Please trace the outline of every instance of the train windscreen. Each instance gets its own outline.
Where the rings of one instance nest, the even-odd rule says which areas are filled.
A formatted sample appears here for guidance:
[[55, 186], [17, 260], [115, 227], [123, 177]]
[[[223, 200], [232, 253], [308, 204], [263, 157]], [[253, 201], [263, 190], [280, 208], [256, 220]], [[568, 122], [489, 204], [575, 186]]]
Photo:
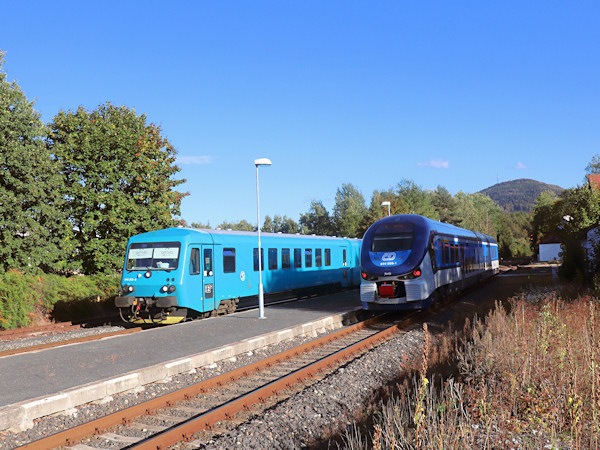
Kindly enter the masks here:
[[414, 237], [414, 225], [410, 223], [393, 222], [391, 223], [383, 223], [376, 229], [372, 239], [371, 250], [373, 252], [395, 252], [411, 250]]
[[135, 243], [131, 244], [129, 249], [126, 266], [126, 270], [130, 271], [137, 270], [166, 270], [168, 271], [177, 269], [179, 260], [180, 246], [180, 242], [164, 242], [160, 243]]

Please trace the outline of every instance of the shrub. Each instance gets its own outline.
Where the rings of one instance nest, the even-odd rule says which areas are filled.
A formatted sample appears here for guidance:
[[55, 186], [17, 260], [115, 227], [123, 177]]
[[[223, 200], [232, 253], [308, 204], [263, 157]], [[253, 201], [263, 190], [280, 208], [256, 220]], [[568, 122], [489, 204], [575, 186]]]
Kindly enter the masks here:
[[32, 325], [36, 322], [52, 319], [59, 320], [71, 320], [75, 318], [84, 318], [99, 312], [107, 304], [112, 304], [111, 300], [117, 292], [119, 281], [118, 275], [71, 276], [67, 277], [50, 274], [33, 275], [13, 270], [5, 273], [0, 273], [0, 329], [10, 329]]

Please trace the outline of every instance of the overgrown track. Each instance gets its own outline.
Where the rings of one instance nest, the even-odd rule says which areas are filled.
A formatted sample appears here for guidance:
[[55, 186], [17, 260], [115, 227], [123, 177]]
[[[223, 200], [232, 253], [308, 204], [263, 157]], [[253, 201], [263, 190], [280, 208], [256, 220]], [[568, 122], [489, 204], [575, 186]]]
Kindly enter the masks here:
[[[54, 342], [50, 342], [42, 344], [31, 345], [3, 351], [0, 352], [0, 358], [3, 357], [51, 348], [73, 344], [98, 340], [113, 336], [131, 334], [142, 330], [142, 328], [138, 327], [136, 328], [132, 328], [110, 332], [85, 336], [71, 339], [67, 338]], [[55, 329], [54, 332], [63, 332], [77, 330], [81, 329], [79, 325], [71, 325], [71, 328], [66, 328]], [[31, 336], [35, 333], [24, 333], [13, 339], [19, 339]]]
[[282, 353], [141, 404], [137, 405], [24, 446], [31, 449], [43, 449], [74, 445], [82, 440], [85, 445], [92, 447], [104, 447], [103, 442], [111, 441], [111, 446], [143, 448], [165, 448], [176, 443], [198, 439], [197, 433], [213, 429], [220, 421], [244, 420], [249, 411], [258, 412], [268, 399], [298, 385], [311, 384], [314, 379], [327, 372], [335, 369], [412, 324], [414, 319], [422, 314], [414, 314], [399, 322], [392, 322], [384, 316], [370, 319]]
[[36, 335], [44, 335], [59, 332], [63, 332], [81, 328], [81, 325], [75, 325], [70, 322], [59, 322], [57, 323], [52, 323], [45, 325], [31, 327], [27, 327], [7, 330], [0, 330], [0, 340], [12, 340], [21, 339], [25, 337]]

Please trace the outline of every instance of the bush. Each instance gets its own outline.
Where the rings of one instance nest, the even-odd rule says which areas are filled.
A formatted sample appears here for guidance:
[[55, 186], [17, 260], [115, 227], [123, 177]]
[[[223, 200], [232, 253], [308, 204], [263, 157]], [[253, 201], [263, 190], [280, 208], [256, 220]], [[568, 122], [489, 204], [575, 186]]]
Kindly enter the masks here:
[[113, 275], [73, 276], [69, 277], [49, 274], [35, 275], [12, 270], [8, 272], [0, 274], [0, 329], [10, 329], [32, 325], [39, 321], [56, 320], [71, 320], [75, 318], [84, 318], [96, 314], [107, 307], [116, 293], [119, 285], [119, 275]]
[[596, 298], [581, 297], [573, 301], [564, 301], [557, 292], [538, 292], [513, 299], [509, 311], [499, 306], [483, 322], [477, 319], [464, 339], [457, 339], [455, 352], [447, 355], [461, 369], [458, 378], [436, 379], [427, 363], [436, 347], [425, 340], [421, 366], [413, 372], [412, 382], [404, 382], [399, 395], [383, 405], [381, 412], [374, 415], [370, 436], [361, 435], [357, 428], [350, 429], [345, 437], [345, 446], [352, 449], [375, 448], [379, 449], [416, 448], [598, 448], [600, 440], [600, 307]]

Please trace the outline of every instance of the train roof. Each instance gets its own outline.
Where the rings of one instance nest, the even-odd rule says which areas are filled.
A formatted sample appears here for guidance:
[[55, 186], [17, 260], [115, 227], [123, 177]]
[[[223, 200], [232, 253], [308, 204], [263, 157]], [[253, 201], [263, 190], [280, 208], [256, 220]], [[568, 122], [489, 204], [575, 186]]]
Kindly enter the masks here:
[[493, 237], [485, 234], [463, 228], [450, 224], [433, 220], [420, 215], [412, 214], [402, 214], [400, 215], [389, 216], [381, 219], [374, 223], [371, 227], [376, 224], [384, 222], [405, 221], [428, 228], [429, 230], [433, 230], [439, 233], [443, 233], [466, 237], [473, 237], [488, 240], [495, 243], [497, 241]]
[[[241, 236], [256, 237], [257, 233], [255, 232], [228, 230], [203, 229], [187, 227], [176, 227], [142, 233], [131, 237], [131, 240], [163, 239], [168, 238], [176, 238], [180, 239], [193, 236], [197, 234], [216, 235], [236, 237]], [[351, 238], [332, 236], [309, 235], [295, 234], [261, 232], [261, 238], [267, 238], [271, 237], [278, 238], [283, 237], [287, 238], [306, 239], [311, 239], [355, 241], [361, 241], [357, 238]]]

